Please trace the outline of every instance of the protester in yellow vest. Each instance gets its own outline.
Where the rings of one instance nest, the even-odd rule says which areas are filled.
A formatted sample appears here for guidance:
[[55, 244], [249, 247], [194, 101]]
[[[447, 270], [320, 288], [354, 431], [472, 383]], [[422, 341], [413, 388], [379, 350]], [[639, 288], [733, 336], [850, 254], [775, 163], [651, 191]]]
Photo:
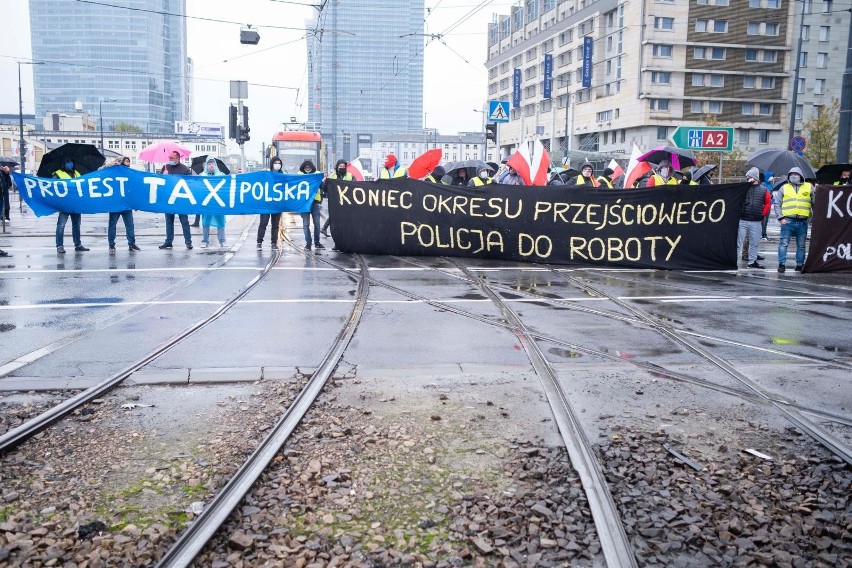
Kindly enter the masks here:
[[471, 179], [468, 183], [468, 187], [480, 187], [492, 183], [492, 179], [490, 178], [488, 174], [491, 168], [487, 165], [483, 165], [477, 172], [477, 176]]
[[[64, 241], [64, 231], [69, 217], [72, 223], [72, 237], [75, 247], [75, 252], [83, 252], [91, 250], [83, 246], [81, 240], [81, 214], [77, 213], [71, 213], [59, 212], [56, 227], [55, 241], [58, 254], [65, 254]], [[75, 168], [72, 158], [66, 158], [63, 163], [63, 168], [55, 171], [52, 177], [59, 179], [69, 179], [79, 177], [81, 175]]]
[[[314, 246], [317, 250], [326, 248], [320, 243], [320, 216], [322, 200], [322, 194], [321, 187], [317, 187], [317, 191], [314, 197], [310, 213], [301, 213], [304, 235], [306, 243], [305, 248], [309, 250]], [[316, 173], [316, 168], [311, 160], [305, 160], [301, 165], [299, 169], [300, 173], [308, 175]], [[313, 221], [314, 233], [313, 244], [310, 231], [311, 221]]]
[[431, 173], [424, 178], [424, 181], [431, 183], [439, 184], [443, 184], [442, 179], [446, 174], [444, 167], [439, 165], [433, 169]]
[[383, 180], [387, 179], [408, 177], [408, 173], [406, 168], [398, 164], [396, 156], [392, 154], [388, 154], [385, 161], [384, 166], [380, 173], [379, 178]]
[[602, 175], [597, 178], [598, 183], [600, 188], [610, 189], [614, 189], [614, 185], [612, 179], [612, 175], [616, 172], [612, 169], [608, 167], [604, 169], [604, 170]]
[[836, 186], [845, 185], [852, 185], [852, 170], [848, 169], [843, 169], [845, 170], [841, 171], [840, 178], [836, 181], [832, 184]]
[[[321, 187], [323, 197], [328, 197], [328, 180], [354, 181], [354, 176], [347, 171], [348, 164], [345, 160], [341, 159], [336, 162], [335, 171], [324, 180]], [[328, 231], [331, 221], [330, 215], [328, 216], [320, 231], [325, 237], [330, 237]]]
[[575, 177], [568, 185], [578, 185], [576, 186], [590, 185], [593, 187], [597, 187], [601, 184], [594, 177], [594, 166], [589, 162], [585, 162], [581, 167], [581, 174]]
[[788, 247], [791, 237], [796, 236], [796, 271], [801, 271], [805, 260], [805, 244], [808, 227], [808, 221], [811, 215], [814, 198], [814, 188], [812, 184], [805, 181], [803, 172], [799, 167], [792, 167], [787, 176], [787, 180], [775, 193], [775, 213], [781, 224], [781, 235], [778, 249], [779, 273], [785, 273]]
[[659, 164], [657, 170], [647, 179], [645, 187], [653, 187], [665, 185], [678, 185], [678, 180], [673, 175], [673, 168], [668, 160], [662, 160]]

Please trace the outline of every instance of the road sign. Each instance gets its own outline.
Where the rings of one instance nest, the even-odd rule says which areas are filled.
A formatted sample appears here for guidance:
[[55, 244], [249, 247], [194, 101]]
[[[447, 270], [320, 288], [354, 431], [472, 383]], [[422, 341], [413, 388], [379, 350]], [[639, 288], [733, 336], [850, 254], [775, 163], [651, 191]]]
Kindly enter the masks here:
[[679, 148], [700, 151], [716, 151], [731, 152], [733, 149], [733, 141], [734, 131], [733, 127], [686, 126], [679, 126], [672, 135], [671, 139], [675, 146]]
[[497, 123], [502, 122], [509, 122], [509, 101], [501, 101], [493, 100], [489, 102], [489, 109], [488, 122], [493, 122]]
[[789, 144], [790, 148], [795, 152], [803, 152], [807, 145], [806, 139], [803, 136], [798, 135], [791, 137]]

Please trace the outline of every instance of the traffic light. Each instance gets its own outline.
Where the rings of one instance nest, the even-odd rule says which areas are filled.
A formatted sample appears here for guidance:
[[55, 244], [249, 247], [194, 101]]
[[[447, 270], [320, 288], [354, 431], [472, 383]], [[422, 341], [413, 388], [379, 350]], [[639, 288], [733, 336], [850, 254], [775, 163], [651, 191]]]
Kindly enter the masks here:
[[486, 140], [490, 140], [496, 143], [497, 141], [497, 123], [487, 123], [486, 126]]
[[250, 134], [249, 136], [250, 129], [245, 127], [239, 127], [239, 136], [237, 139], [238, 144], [242, 145], [245, 142], [250, 140]]
[[249, 111], [248, 107], [244, 105], [242, 109], [243, 110], [242, 123], [243, 128], [245, 128], [248, 132], [249, 128]]
[[237, 139], [238, 133], [237, 121], [238, 113], [237, 107], [230, 105], [229, 110], [229, 126], [228, 135], [229, 139]]

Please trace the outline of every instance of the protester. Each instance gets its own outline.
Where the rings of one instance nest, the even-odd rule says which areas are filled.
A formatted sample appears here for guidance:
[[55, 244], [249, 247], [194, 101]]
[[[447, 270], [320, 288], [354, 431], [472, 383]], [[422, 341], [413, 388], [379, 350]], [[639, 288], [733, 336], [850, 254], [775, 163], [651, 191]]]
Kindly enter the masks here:
[[607, 167], [603, 171], [602, 175], [597, 178], [597, 180], [599, 187], [607, 189], [614, 189], [613, 176], [615, 172], [612, 168]]
[[691, 172], [683, 172], [682, 177], [678, 185], [687, 186], [694, 186], [699, 184], [692, 179], [692, 175]]
[[497, 182], [498, 184], [509, 185], [526, 185], [523, 179], [513, 167], [506, 164], [506, 170], [499, 178]]
[[466, 168], [462, 167], [457, 170], [454, 176], [450, 185], [463, 187], [467, 187], [470, 182], [470, 178]]
[[[71, 213], [59, 212], [56, 227], [56, 246], [58, 254], [65, 254], [64, 241], [64, 230], [68, 220], [70, 217], [72, 224], [72, 238], [75, 245], [75, 252], [82, 252], [91, 250], [81, 244], [81, 214], [77, 213]], [[73, 160], [67, 157], [63, 162], [63, 167], [53, 173], [52, 177], [60, 179], [69, 179], [79, 177], [81, 174], [75, 169]]]
[[[271, 223], [271, 233], [270, 237], [272, 250], [278, 250], [278, 240], [282, 213], [274, 214], [261, 214], [257, 234], [257, 249], [261, 251], [267, 226]], [[280, 174], [283, 167], [282, 160], [276, 156], [270, 160], [269, 170]]]
[[439, 184], [443, 184], [442, 179], [446, 174], [444, 167], [439, 165], [433, 169], [431, 173], [424, 178], [424, 181], [431, 183]]
[[[322, 197], [328, 197], [328, 186], [327, 184], [329, 180], [354, 181], [354, 176], [347, 171], [348, 164], [345, 160], [339, 159], [335, 166], [335, 171], [322, 182]], [[331, 223], [331, 218], [328, 216], [320, 231], [324, 237], [330, 237], [328, 230]]]
[[740, 213], [740, 217], [737, 241], [737, 251], [745, 255], [744, 247], [746, 236], [748, 240], [747, 255], [748, 268], [761, 269], [766, 267], [757, 263], [760, 258], [758, 254], [762, 219], [768, 213], [771, 206], [771, 196], [760, 183], [760, 173], [758, 168], [754, 167], [747, 171], [746, 179], [751, 185], [747, 193]]
[[649, 177], [645, 183], [645, 187], [652, 187], [664, 185], [678, 185], [678, 180], [673, 175], [674, 170], [668, 160], [662, 160], [653, 174], [649, 176]]
[[0, 214], [4, 217], [7, 222], [10, 222], [10, 196], [13, 185], [9, 166], [4, 164], [5, 165], [0, 166]]
[[396, 156], [392, 154], [388, 154], [384, 163], [384, 167], [380, 171], [379, 179], [382, 180], [396, 178], [408, 177], [407, 169], [398, 164]]
[[[318, 187], [309, 213], [303, 213], [301, 214], [305, 239], [306, 243], [305, 248], [309, 250], [312, 248], [311, 227], [311, 220], [313, 223], [314, 234], [313, 244], [317, 250], [326, 248], [320, 243], [320, 218], [322, 199], [322, 192], [320, 187]], [[316, 172], [316, 168], [312, 161], [306, 159], [300, 166], [299, 171], [303, 174], [312, 174]]]
[[[225, 227], [226, 223], [225, 215], [209, 214], [201, 214], [202, 236], [202, 243], [201, 248], [207, 248], [209, 244], [210, 228], [214, 226], [217, 230], [217, 236], [220, 247], [224, 247], [226, 243]], [[219, 176], [223, 175], [217, 165], [214, 157], [209, 157], [205, 162], [204, 169], [200, 175], [205, 176]]]
[[492, 183], [492, 180], [489, 175], [491, 168], [486, 165], [482, 165], [477, 171], [477, 176], [471, 179], [468, 183], [468, 187], [480, 187]]
[[599, 187], [599, 182], [594, 177], [594, 166], [589, 162], [584, 162], [580, 169], [580, 174], [570, 181], [568, 185], [574, 185], [578, 186], [589, 185], [593, 187]]
[[[161, 173], [173, 175], [193, 175], [192, 170], [180, 161], [180, 156], [179, 152], [175, 151], [170, 154], [170, 162], [162, 169]], [[173, 249], [175, 214], [165, 213], [166, 234], [166, 238], [164, 243], [158, 249]], [[187, 250], [193, 250], [188, 214], [179, 214], [178, 218], [180, 222]]]
[[796, 242], [796, 271], [802, 271], [805, 258], [805, 244], [808, 226], [808, 221], [811, 215], [814, 198], [814, 188], [812, 184], [804, 180], [804, 174], [800, 168], [794, 167], [788, 173], [787, 180], [775, 193], [775, 213], [781, 224], [781, 234], [778, 250], [778, 272], [783, 274], [786, 270], [786, 262], [788, 247], [791, 237], [795, 236]]
[[[142, 250], [135, 244], [135, 227], [132, 209], [118, 212], [110, 212], [108, 223], [108, 239], [109, 251], [115, 251], [115, 242], [117, 230], [117, 223], [119, 218], [123, 219], [128, 246], [130, 251], [138, 251]], [[130, 157], [116, 159], [116, 165], [121, 165], [126, 167], [130, 167]]]
[[[852, 169], [847, 168], [841, 171], [839, 179], [832, 184], [836, 186], [845, 185], [852, 185]], [[7, 212], [8, 210], [8, 204], [7, 206]]]

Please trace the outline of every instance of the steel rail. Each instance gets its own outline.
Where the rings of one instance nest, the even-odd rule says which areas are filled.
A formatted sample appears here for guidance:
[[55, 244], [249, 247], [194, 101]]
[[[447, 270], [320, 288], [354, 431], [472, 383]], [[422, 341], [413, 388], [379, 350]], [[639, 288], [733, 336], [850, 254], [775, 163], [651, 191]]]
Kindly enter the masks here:
[[574, 276], [562, 273], [563, 277], [586, 291], [606, 298], [649, 323], [655, 331], [713, 364], [770, 404], [776, 408], [786, 419], [820, 443], [837, 456], [852, 466], [852, 448], [847, 447], [840, 439], [805, 417], [794, 407], [790, 407], [777, 401], [774, 394], [762, 388], [754, 381], [738, 370], [727, 361], [719, 357], [697, 345], [692, 341], [680, 335], [678, 331], [666, 324], [656, 320], [639, 309], [621, 300]]
[[236, 473], [205, 507], [202, 512], [180, 536], [155, 566], [158, 568], [188, 567], [203, 548], [248, 492], [304, 417], [332, 375], [356, 330], [364, 309], [369, 290], [367, 266], [362, 257], [355, 255], [360, 268], [360, 278], [355, 302], [348, 317], [333, 343], [311, 378], [271, 431]]
[[80, 407], [114, 389], [131, 375], [153, 362], [185, 339], [218, 319], [240, 301], [261, 281], [267, 276], [278, 261], [281, 253], [280, 249], [261, 271], [239, 291], [210, 315], [185, 329], [163, 343], [145, 356], [108, 378], [68, 399], [0, 436], [0, 454], [8, 452]]
[[588, 501], [606, 563], [612, 567], [637, 567], [636, 559], [605, 479], [591, 446], [567, 397], [557, 381], [555, 370], [544, 356], [532, 335], [520, 318], [481, 278], [476, 278], [465, 266], [451, 260], [461, 271], [475, 281], [482, 292], [487, 295], [500, 311], [521, 343], [541, 382], [572, 464], [579, 476]]

